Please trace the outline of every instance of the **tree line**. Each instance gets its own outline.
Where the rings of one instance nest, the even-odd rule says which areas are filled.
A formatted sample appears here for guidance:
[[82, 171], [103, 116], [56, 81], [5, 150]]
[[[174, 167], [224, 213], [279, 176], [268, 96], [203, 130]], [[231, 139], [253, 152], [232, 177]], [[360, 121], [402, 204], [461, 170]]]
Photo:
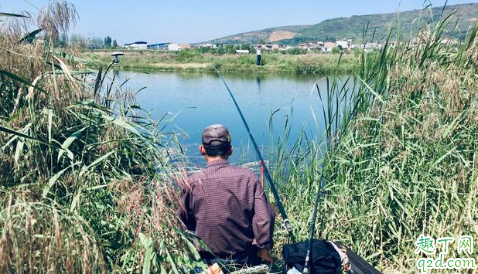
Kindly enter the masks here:
[[103, 38], [99, 37], [86, 37], [79, 34], [74, 34], [69, 37], [65, 34], [61, 34], [55, 41], [55, 47], [73, 47], [93, 49], [113, 49], [118, 48], [118, 44], [117, 40], [109, 36]]

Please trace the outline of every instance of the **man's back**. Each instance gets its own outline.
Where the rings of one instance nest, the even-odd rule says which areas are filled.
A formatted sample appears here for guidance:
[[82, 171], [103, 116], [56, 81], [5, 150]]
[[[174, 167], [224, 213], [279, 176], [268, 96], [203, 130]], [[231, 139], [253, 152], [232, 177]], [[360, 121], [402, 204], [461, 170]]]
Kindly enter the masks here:
[[187, 211], [180, 214], [181, 218], [189, 230], [193, 230], [208, 246], [215, 255], [224, 258], [230, 257], [234, 254], [240, 256], [249, 252], [256, 246], [260, 248], [271, 248], [274, 223], [274, 213], [254, 173], [249, 169], [229, 165], [228, 160], [215, 160], [208, 163], [206, 169], [193, 175], [189, 178], [191, 189], [183, 193], [183, 201]]

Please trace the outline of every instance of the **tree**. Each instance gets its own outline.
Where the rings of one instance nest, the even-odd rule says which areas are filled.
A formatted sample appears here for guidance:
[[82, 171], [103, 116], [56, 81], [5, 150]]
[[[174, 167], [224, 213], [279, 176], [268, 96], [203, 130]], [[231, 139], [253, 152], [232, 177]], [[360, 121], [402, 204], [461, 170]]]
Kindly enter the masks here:
[[242, 50], [250, 50], [251, 48], [252, 47], [248, 44], [241, 44], [239, 49]]
[[112, 44], [112, 48], [115, 48], [115, 50], [118, 46], [116, 39], [114, 40], [113, 40]]
[[73, 47], [84, 48], [88, 47], [87, 46], [87, 42], [86, 39], [82, 36], [78, 34], [72, 34], [69, 41], [69, 45]]
[[332, 49], [332, 53], [335, 54], [342, 52], [341, 51], [339, 47], [335, 47], [333, 48]]
[[61, 33], [54, 41], [54, 45], [57, 47], [66, 47], [68, 43], [68, 35], [65, 33]]
[[91, 49], [96, 49], [103, 48], [104, 46], [104, 40], [100, 38], [94, 37], [93, 38], [89, 38], [87, 43], [87, 47]]
[[233, 54], [235, 53], [235, 49], [234, 45], [226, 45], [225, 48], [225, 53], [229, 54]]
[[112, 38], [108, 36], [107, 35], [104, 39], [104, 48], [111, 48], [112, 44]]

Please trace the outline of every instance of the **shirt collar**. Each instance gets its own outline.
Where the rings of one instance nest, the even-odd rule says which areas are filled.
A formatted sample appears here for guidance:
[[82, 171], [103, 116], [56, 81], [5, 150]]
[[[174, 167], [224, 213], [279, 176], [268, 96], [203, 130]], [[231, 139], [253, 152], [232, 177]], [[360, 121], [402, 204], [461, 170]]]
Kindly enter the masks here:
[[218, 159], [220, 160], [214, 160], [207, 163], [207, 167], [216, 166], [225, 166], [229, 165], [229, 164], [228, 160], [222, 159]]

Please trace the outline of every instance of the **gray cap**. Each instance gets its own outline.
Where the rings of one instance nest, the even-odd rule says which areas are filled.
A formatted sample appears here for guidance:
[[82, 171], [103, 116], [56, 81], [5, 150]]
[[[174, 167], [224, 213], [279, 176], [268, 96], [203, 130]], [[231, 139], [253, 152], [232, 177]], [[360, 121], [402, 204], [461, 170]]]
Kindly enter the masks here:
[[203, 146], [209, 149], [216, 149], [228, 147], [231, 145], [231, 138], [230, 134], [228, 130], [225, 126], [218, 124], [214, 125], [212, 125], [207, 127], [203, 130], [202, 137], [202, 142]]

